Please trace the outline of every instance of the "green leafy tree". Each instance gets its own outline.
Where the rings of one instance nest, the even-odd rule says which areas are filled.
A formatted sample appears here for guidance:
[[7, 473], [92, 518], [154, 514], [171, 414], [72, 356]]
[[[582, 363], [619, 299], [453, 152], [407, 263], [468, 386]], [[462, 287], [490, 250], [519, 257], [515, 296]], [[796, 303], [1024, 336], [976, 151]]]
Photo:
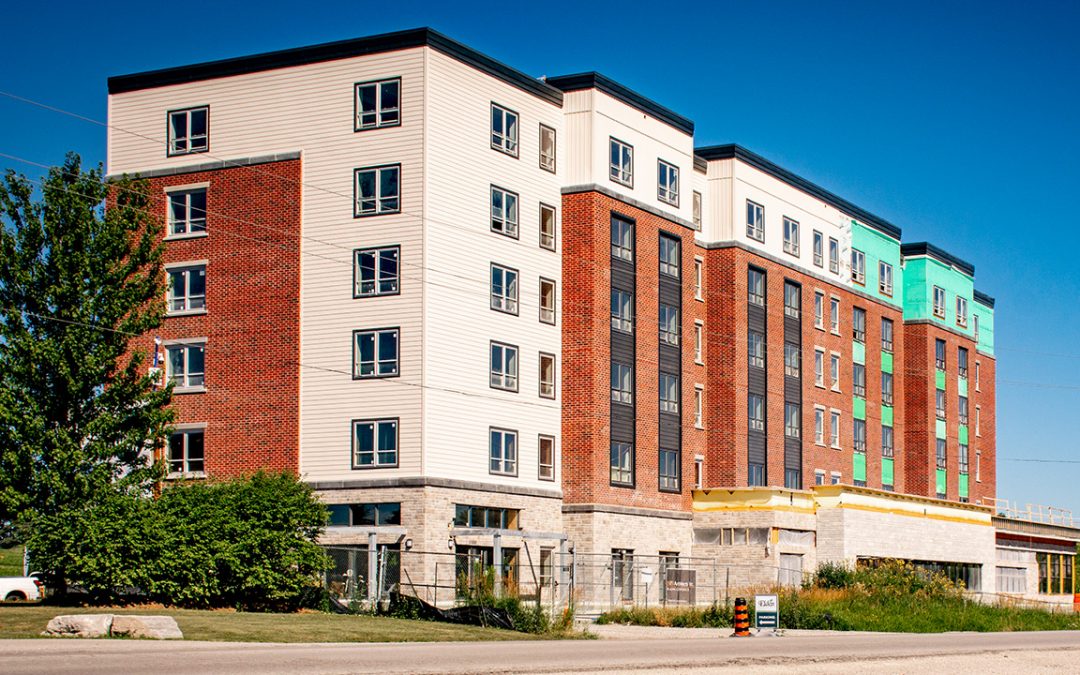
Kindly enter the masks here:
[[123, 180], [106, 184], [99, 168], [83, 171], [79, 157], [73, 154], [44, 178], [38, 200], [30, 181], [9, 171], [0, 184], [0, 529], [0, 538], [28, 542], [35, 567], [49, 574], [56, 587], [63, 589], [67, 570], [76, 564], [77, 552], [71, 539], [45, 535], [61, 531], [83, 511], [106, 504], [116, 495], [144, 493], [161, 474], [151, 462], [147, 450], [161, 442], [171, 423], [170, 388], [154, 389], [143, 354], [131, 349], [130, 340], [159, 326], [164, 312], [161, 225], [152, 217], [145, 183]]

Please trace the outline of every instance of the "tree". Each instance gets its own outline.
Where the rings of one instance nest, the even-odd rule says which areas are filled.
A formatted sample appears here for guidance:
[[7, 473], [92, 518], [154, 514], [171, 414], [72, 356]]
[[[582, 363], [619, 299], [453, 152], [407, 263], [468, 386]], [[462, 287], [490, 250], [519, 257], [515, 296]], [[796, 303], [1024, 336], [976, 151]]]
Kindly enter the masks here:
[[72, 542], [59, 537], [40, 537], [40, 533], [75, 517], [80, 511], [118, 495], [144, 493], [161, 474], [147, 452], [161, 443], [172, 419], [169, 388], [155, 389], [146, 367], [145, 355], [129, 348], [131, 339], [159, 327], [164, 312], [161, 225], [150, 213], [146, 184], [134, 180], [104, 181], [100, 168], [83, 172], [79, 156], [70, 153], [63, 166], [49, 170], [37, 202], [30, 181], [8, 170], [0, 187], [0, 539], [27, 541], [35, 566], [49, 574], [58, 588], [65, 588], [65, 567], [71, 562]]

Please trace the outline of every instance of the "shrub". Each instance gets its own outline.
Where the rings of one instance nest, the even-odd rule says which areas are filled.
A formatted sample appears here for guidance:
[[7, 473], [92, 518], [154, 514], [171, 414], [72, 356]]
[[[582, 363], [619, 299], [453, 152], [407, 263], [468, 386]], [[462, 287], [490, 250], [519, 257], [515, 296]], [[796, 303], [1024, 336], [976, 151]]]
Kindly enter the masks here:
[[811, 580], [810, 585], [814, 587], [828, 589], [848, 588], [854, 584], [856, 576], [855, 571], [843, 563], [837, 562], [825, 562], [818, 567]]

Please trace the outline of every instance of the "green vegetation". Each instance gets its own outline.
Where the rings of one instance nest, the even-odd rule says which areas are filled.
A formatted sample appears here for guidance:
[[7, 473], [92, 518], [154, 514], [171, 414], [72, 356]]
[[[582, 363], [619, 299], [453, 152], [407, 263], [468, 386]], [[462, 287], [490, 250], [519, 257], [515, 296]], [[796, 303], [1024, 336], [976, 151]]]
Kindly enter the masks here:
[[[1072, 630], [1080, 630], [1080, 615], [981, 603], [966, 598], [962, 587], [940, 573], [932, 574], [900, 561], [886, 561], [877, 567], [854, 570], [829, 563], [820, 568], [811, 582], [801, 589], [779, 589], [780, 627], [790, 629], [818, 629], [887, 632], [904, 632]], [[641, 608], [615, 610], [601, 616], [598, 623], [695, 627], [707, 626], [726, 627], [731, 625], [732, 609], [712, 607], [707, 609]]]
[[23, 546], [13, 546], [5, 548], [0, 547], [0, 576], [22, 576], [23, 572]]

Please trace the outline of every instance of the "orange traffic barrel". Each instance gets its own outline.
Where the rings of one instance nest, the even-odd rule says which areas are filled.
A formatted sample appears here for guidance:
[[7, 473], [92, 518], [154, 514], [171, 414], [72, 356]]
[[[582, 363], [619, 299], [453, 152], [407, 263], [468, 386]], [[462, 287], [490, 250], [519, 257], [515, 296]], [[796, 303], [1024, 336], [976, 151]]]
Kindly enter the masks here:
[[749, 628], [750, 626], [747, 602], [744, 598], [736, 598], [734, 608], [734, 630], [733, 637], [750, 637], [751, 635]]

